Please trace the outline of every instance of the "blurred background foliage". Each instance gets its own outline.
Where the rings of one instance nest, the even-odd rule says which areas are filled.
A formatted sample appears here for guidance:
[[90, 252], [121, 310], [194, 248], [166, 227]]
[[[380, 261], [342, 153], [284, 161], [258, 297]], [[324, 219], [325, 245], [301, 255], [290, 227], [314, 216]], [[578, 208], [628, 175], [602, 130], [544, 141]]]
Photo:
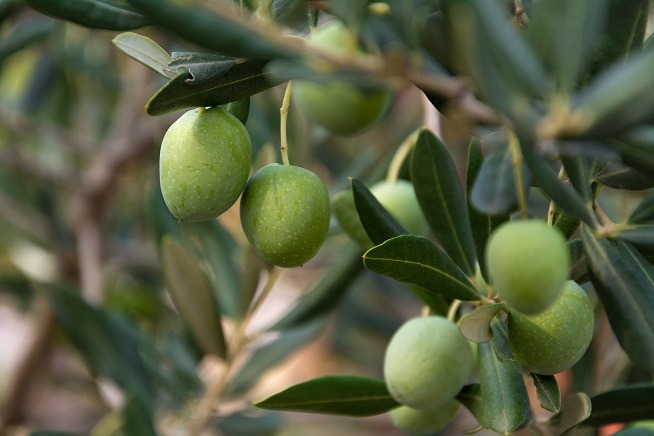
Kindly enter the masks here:
[[[120, 31], [142, 26], [146, 21], [107, 30], [89, 28], [37, 12], [48, 12], [48, 1], [0, 0], [0, 377], [0, 434], [183, 434], [202, 411], [203, 387], [223, 371], [224, 337], [232, 338], [245, 318], [255, 338], [242, 352], [208, 432], [219, 434], [383, 434], [393, 431], [387, 415], [361, 419], [254, 410], [252, 403], [297, 382], [325, 374], [347, 373], [380, 378], [383, 352], [388, 339], [404, 319], [420, 313], [421, 303], [408, 286], [363, 270], [359, 252], [334, 222], [326, 243], [316, 258], [303, 267], [285, 271], [254, 318], [248, 319], [248, 307], [273, 271], [252, 253], [240, 228], [237, 205], [214, 222], [179, 225], [166, 209], [157, 185], [157, 154], [162, 135], [182, 110], [151, 118], [144, 109], [150, 98], [168, 80], [128, 58], [110, 42]], [[290, 120], [291, 161], [318, 173], [333, 193], [348, 187], [348, 177], [356, 177], [369, 184], [383, 178], [391, 155], [408, 135], [424, 124], [442, 135], [463, 180], [471, 124], [477, 121], [486, 152], [508, 142], [483, 112], [471, 121], [445, 96], [402, 85], [384, 122], [366, 134], [349, 138], [336, 137], [315, 126], [291, 107]], [[471, 48], [448, 41], [446, 25], [432, 0], [385, 2], [395, 18], [373, 13], [368, 1], [329, 1], [330, 12], [361, 32], [362, 39], [402, 66], [408, 53], [420, 59], [425, 70], [438, 76], [465, 71], [482, 84], [475, 74], [507, 53], [478, 56], [475, 66], [449, 52]], [[572, 93], [572, 82], [586, 84], [607, 65], [640, 47], [646, 33], [648, 2], [607, 2], [608, 27], [595, 33], [597, 48], [582, 70], [558, 72], [556, 87]], [[597, 393], [621, 383], [651, 381], [651, 374], [630, 365], [602, 312], [598, 311], [597, 334], [583, 361], [558, 379], [563, 393]], [[253, 142], [253, 170], [279, 158], [279, 109], [285, 87], [275, 86], [253, 96], [246, 126]], [[652, 185], [651, 178], [630, 173], [624, 183], [634, 191], [604, 188], [599, 198], [603, 210], [615, 221], [626, 218]], [[508, 94], [502, 86], [481, 88], [480, 93], [518, 125], [531, 123], [526, 115], [543, 114], [543, 107], [517, 113], [512, 102], [543, 90], [531, 83], [517, 83]], [[288, 0], [265, 2], [272, 20], [303, 36], [310, 30], [306, 6], [324, 3]], [[170, 52], [200, 51], [193, 32], [170, 25], [168, 31], [152, 25], [138, 30]], [[215, 307], [183, 308], [172, 300], [203, 291]], [[534, 187], [529, 197], [529, 210], [544, 217], [550, 201]], [[477, 425], [465, 410], [445, 432], [457, 435]], [[208, 332], [188, 319], [210, 320], [220, 312], [220, 328]], [[594, 17], [584, 15], [585, 6], [569, 12], [594, 31]], [[301, 64], [278, 64], [277, 71], [303, 72]], [[157, 8], [157, 1], [130, 1], [144, 8]], [[245, 1], [238, 6], [254, 12], [259, 2]], [[613, 173], [604, 176], [614, 188], [622, 188]], [[177, 250], [168, 266], [164, 250]], [[528, 15], [537, 2], [523, 1]], [[511, 12], [514, 2], [502, 1], [502, 7]], [[202, 277], [192, 290], [182, 286]], [[538, 34], [527, 35], [538, 49]], [[569, 78], [582, 71], [586, 74], [578, 81]], [[203, 2], [176, 2], [190, 7]], [[219, 11], [219, 3], [203, 5]], [[433, 106], [448, 114], [440, 118]], [[399, 173], [408, 178], [408, 167]]]

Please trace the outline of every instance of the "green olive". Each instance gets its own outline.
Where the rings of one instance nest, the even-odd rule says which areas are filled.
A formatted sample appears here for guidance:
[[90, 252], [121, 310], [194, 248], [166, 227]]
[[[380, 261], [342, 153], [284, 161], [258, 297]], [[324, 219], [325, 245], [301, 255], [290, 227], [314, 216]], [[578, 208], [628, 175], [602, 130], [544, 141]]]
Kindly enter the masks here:
[[241, 199], [240, 212], [242, 228], [250, 243], [263, 259], [272, 264], [283, 267], [291, 267], [300, 266], [315, 256], [325, 239], [329, 228], [330, 216], [330, 203], [327, 188], [317, 175], [301, 167], [273, 163], [265, 166], [256, 172], [247, 183]]
[[453, 419], [460, 408], [460, 403], [454, 399], [441, 406], [424, 410], [416, 409], [406, 406], [400, 406], [390, 411], [389, 414], [393, 423], [396, 428], [415, 434], [425, 434], [437, 431], [448, 425]]
[[[410, 232], [417, 235], [427, 235], [428, 227], [419, 204], [412, 184], [406, 180], [400, 179], [393, 183], [381, 181], [373, 185], [370, 189], [373, 194], [382, 205], [389, 212]], [[343, 229], [353, 240], [366, 249], [374, 245], [368, 236], [358, 215], [351, 190], [346, 188], [333, 196], [333, 207], [336, 218]]]
[[463, 336], [455, 323], [443, 317], [437, 316], [412, 318], [403, 324], [395, 333], [387, 346], [384, 358], [383, 372], [387, 387], [392, 397], [401, 404], [418, 409], [433, 409], [444, 405], [453, 400], [468, 380], [474, 365], [473, 353], [468, 342]]
[[249, 175], [251, 160], [251, 145], [249, 136], [244, 126], [234, 117], [219, 107], [207, 109], [201, 108], [188, 111], [170, 126], [163, 139], [160, 152], [160, 183], [164, 200], [171, 213], [180, 220], [199, 221], [211, 219], [223, 213], [233, 205], [243, 190]]
[[568, 281], [564, 284], [561, 294], [552, 305], [539, 314], [531, 316], [522, 314], [513, 310], [509, 313], [507, 330], [509, 345], [516, 360], [524, 369], [532, 373], [544, 375], [551, 375], [565, 370], [573, 366], [582, 356], [589, 345], [593, 336], [594, 324], [594, 312], [592, 304], [585, 291], [573, 281]]
[[535, 314], [545, 309], [557, 298], [565, 281], [569, 278], [571, 263], [570, 255], [565, 238], [559, 230], [539, 220], [517, 220], [502, 224], [490, 236], [486, 249], [486, 260], [489, 274], [493, 284], [493, 290], [512, 308], [526, 314]]
[[[299, 109], [305, 113], [311, 119], [331, 132], [340, 135], [351, 135], [362, 132], [371, 127], [383, 117], [387, 110], [391, 100], [392, 94], [390, 90], [385, 88], [364, 89], [352, 83], [341, 81], [322, 83], [298, 80], [294, 83], [293, 98]], [[310, 41], [311, 45], [321, 49], [343, 54], [352, 49], [356, 52], [354, 35], [340, 22], [334, 20], [319, 27], [313, 34]]]

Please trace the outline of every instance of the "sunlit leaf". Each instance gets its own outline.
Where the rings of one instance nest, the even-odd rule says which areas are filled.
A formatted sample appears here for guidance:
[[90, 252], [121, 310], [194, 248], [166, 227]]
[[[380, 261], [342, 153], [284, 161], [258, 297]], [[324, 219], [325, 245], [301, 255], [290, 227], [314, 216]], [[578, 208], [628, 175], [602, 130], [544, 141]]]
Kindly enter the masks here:
[[458, 268], [448, 256], [427, 238], [410, 235], [402, 235], [390, 239], [368, 250], [363, 257], [366, 268], [378, 273], [388, 276], [396, 280], [420, 286], [431, 292], [450, 298], [454, 298], [462, 300], [479, 300], [481, 297], [462, 271]]
[[466, 314], [459, 320], [458, 324], [463, 336], [472, 341], [479, 343], [483, 343], [491, 341], [493, 337], [493, 333], [490, 326], [491, 322], [497, 314], [504, 308], [504, 304], [500, 303], [494, 304], [481, 306]]
[[257, 407], [268, 409], [352, 416], [370, 416], [386, 412], [398, 406], [398, 404], [390, 395], [383, 380], [356, 376], [326, 376], [307, 381], [288, 388], [256, 404]]
[[132, 32], [125, 32], [115, 37], [112, 41], [119, 49], [132, 58], [163, 76], [168, 77], [166, 71], [168, 64], [172, 58], [167, 52], [151, 39], [145, 36]]

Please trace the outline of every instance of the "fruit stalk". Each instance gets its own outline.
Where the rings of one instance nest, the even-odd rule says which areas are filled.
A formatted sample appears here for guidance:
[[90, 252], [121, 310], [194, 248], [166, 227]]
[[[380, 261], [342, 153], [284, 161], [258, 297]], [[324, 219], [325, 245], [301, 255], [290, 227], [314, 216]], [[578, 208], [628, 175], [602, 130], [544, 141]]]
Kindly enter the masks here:
[[528, 208], [525, 190], [524, 187], [522, 173], [522, 165], [523, 159], [521, 154], [519, 141], [515, 133], [509, 131], [509, 146], [514, 174], [516, 190], [521, 217], [524, 219], [528, 219]]
[[282, 105], [280, 109], [280, 134], [281, 136], [280, 141], [281, 145], [280, 149], [281, 153], [282, 161], [284, 165], [289, 165], [288, 151], [287, 130], [287, 126], [288, 114], [290, 107], [290, 102], [292, 91], [292, 81], [289, 81], [284, 94]]
[[397, 181], [400, 170], [403, 163], [415, 145], [418, 135], [423, 128], [421, 127], [410, 134], [399, 146], [389, 164], [386, 177], [387, 184], [392, 185]]

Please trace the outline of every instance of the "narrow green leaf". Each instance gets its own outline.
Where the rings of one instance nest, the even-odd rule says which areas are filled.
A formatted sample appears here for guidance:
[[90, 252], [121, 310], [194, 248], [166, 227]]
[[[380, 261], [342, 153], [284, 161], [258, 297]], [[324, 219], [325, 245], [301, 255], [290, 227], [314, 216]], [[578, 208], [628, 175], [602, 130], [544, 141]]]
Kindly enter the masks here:
[[558, 383], [556, 379], [553, 375], [546, 375], [530, 374], [531, 377], [537, 392], [537, 398], [539, 399], [541, 408], [554, 413], [558, 413], [561, 407], [561, 398]]
[[365, 266], [372, 271], [388, 276], [396, 280], [421, 286], [428, 291], [450, 298], [465, 300], [479, 300], [481, 297], [464, 273], [457, 267], [447, 255], [428, 239], [423, 237], [410, 235], [400, 235], [370, 249], [363, 256]]
[[223, 314], [233, 318], [238, 316], [241, 300], [239, 274], [236, 259], [238, 255], [238, 245], [230, 233], [216, 219], [203, 222], [185, 222], [176, 225], [181, 231], [183, 245], [191, 251], [195, 258], [195, 262], [207, 277], [211, 285], [213, 296]]
[[272, 342], [265, 344], [256, 350], [232, 380], [228, 384], [225, 391], [228, 394], [237, 394], [242, 393], [251, 387], [254, 383], [260, 379], [265, 372], [273, 368], [281, 363], [319, 334], [322, 330], [325, 324], [324, 316], [313, 320], [297, 328], [281, 332]]
[[76, 23], [85, 27], [117, 31], [126, 30], [131, 30], [151, 24], [151, 19], [135, 11], [123, 2], [112, 0], [26, 0], [27, 4], [41, 13]]
[[245, 125], [248, 119], [250, 110], [250, 97], [246, 97], [243, 99], [239, 100], [228, 103], [221, 106], [224, 110], [235, 116], [241, 123]]
[[189, 72], [190, 76], [186, 81], [186, 83], [200, 84], [207, 81], [218, 77], [225, 73], [237, 63], [238, 59], [233, 57], [212, 53], [178, 52], [173, 52], [171, 61], [168, 65], [168, 69], [175, 73], [183, 71]]
[[557, 175], [544, 161], [545, 158], [538, 155], [526, 141], [521, 141], [521, 147], [523, 156], [534, 178], [543, 190], [560, 208], [573, 217], [577, 218], [591, 226], [595, 226], [597, 221], [582, 197], [575, 189], [559, 180]]
[[515, 360], [508, 344], [508, 333], [506, 321], [495, 316], [491, 321], [490, 326], [493, 333], [492, 336], [492, 347], [495, 354], [501, 362]]
[[[610, 144], [620, 153], [623, 162], [629, 166], [639, 170], [648, 177], [654, 177], [654, 126], [644, 126], [633, 129], [622, 136], [611, 140]], [[652, 53], [654, 56], [654, 49]]]
[[153, 407], [146, 408], [138, 397], [133, 396], [127, 400], [127, 401], [121, 412], [123, 419], [123, 425], [122, 430], [124, 434], [130, 435], [157, 436], [150, 411]]
[[568, 245], [571, 253], [571, 273], [570, 277], [578, 283], [582, 283], [590, 280], [588, 270], [588, 266], [582, 240], [578, 238], [568, 241]]
[[[485, 162], [482, 150], [481, 145], [477, 140], [473, 139], [469, 146], [467, 166], [466, 178], [468, 209], [468, 214], [478, 260], [483, 259], [478, 263], [483, 277], [488, 281], [489, 277], [486, 270], [485, 255], [485, 248], [487, 240], [494, 229], [509, 218], [508, 214], [493, 215], [479, 211], [472, 205], [472, 189], [475, 184], [483, 164]], [[515, 201], [515, 189], [511, 194]], [[514, 180], [512, 176], [510, 180]]]
[[250, 59], [236, 64], [223, 74], [200, 84], [190, 84], [186, 82], [191, 77], [189, 72], [182, 72], [157, 91], [146, 105], [146, 112], [151, 115], [159, 115], [178, 110], [192, 107], [211, 106], [217, 106], [246, 98], [278, 84], [269, 80], [263, 69], [267, 61], [256, 59]]
[[583, 156], [576, 156], [562, 155], [561, 160], [566, 173], [570, 179], [571, 183], [581, 195], [588, 207], [592, 205], [594, 198], [591, 184], [596, 170], [596, 164], [594, 160], [591, 160]]
[[457, 396], [456, 399], [460, 402], [470, 411], [480, 424], [484, 421], [483, 401], [481, 391], [481, 385], [478, 383], [474, 383], [469, 385], [464, 386]]
[[587, 226], [582, 226], [582, 239], [593, 284], [602, 302], [611, 325], [621, 346], [636, 364], [650, 371], [654, 371], [654, 319], [651, 315], [654, 311], [654, 268], [634, 249], [626, 243], [618, 241], [614, 244], [606, 239], [597, 239]]
[[168, 78], [166, 71], [168, 64], [172, 58], [167, 52], [151, 39], [142, 35], [132, 32], [127, 32], [117, 35], [112, 41], [116, 47], [135, 60], [148, 67], [163, 76]]
[[635, 225], [612, 234], [614, 238], [620, 240], [628, 242], [640, 247], [643, 247], [649, 249], [654, 249], [654, 224], [645, 224], [641, 225]]
[[479, 343], [483, 343], [491, 341], [493, 337], [493, 333], [490, 326], [491, 322], [500, 311], [504, 309], [504, 303], [497, 303], [479, 307], [466, 314], [459, 320], [458, 324], [463, 336], [472, 341]]
[[654, 177], [649, 175], [616, 161], [609, 161], [604, 166], [595, 176], [596, 181], [614, 189], [642, 190], [654, 187]]
[[37, 18], [29, 20], [17, 25], [9, 34], [0, 41], [0, 64], [9, 56], [25, 48], [46, 38], [55, 28], [55, 21], [49, 18], [43, 17], [37, 17]]
[[550, 421], [555, 423], [558, 422], [559, 430], [562, 435], [573, 434], [574, 430], [590, 416], [592, 407], [591, 401], [587, 394], [583, 393], [576, 393], [564, 399], [562, 405], [562, 412], [554, 416]]
[[255, 21], [239, 15], [235, 9], [226, 7], [209, 9], [191, 4], [176, 2], [169, 0], [128, 0], [128, 2], [143, 13], [151, 17], [154, 22], [187, 40], [200, 46], [229, 56], [258, 58], [287, 57], [293, 54], [289, 49], [279, 43], [279, 38], [267, 31], [268, 27], [259, 24]]
[[[470, 192], [470, 200], [473, 210], [488, 215], [505, 215], [515, 210], [517, 205], [516, 188], [513, 168], [509, 147], [501, 147], [490, 152], [483, 162]], [[528, 189], [529, 181], [529, 171], [523, 171], [524, 186]]]
[[351, 178], [351, 187], [354, 199], [355, 206], [365, 230], [372, 241], [376, 244], [380, 244], [387, 240], [396, 236], [409, 233], [379, 202], [367, 187], [356, 178]]
[[[550, 0], [535, 3], [529, 14], [529, 22], [527, 35], [534, 49], [552, 73], [558, 91], [565, 95], [570, 93], [579, 82], [596, 46], [597, 40], [603, 29], [608, 9], [607, 0], [579, 0], [570, 2], [565, 0]], [[563, 16], [567, 18], [563, 21], [559, 19]]]
[[635, 224], [648, 224], [654, 222], [654, 191], [652, 191], [648, 194], [647, 194], [634, 210], [633, 210], [628, 219], [628, 223]]
[[55, 286], [48, 289], [46, 295], [64, 330], [75, 346], [82, 354], [96, 373], [107, 377], [113, 380], [127, 392], [138, 397], [144, 406], [149, 407], [153, 404], [154, 395], [149, 375], [145, 368], [144, 362], [139, 352], [139, 345], [134, 339], [134, 334], [127, 330], [137, 328], [126, 321], [119, 323], [105, 312], [86, 303], [79, 294], [62, 287]]
[[517, 364], [512, 361], [500, 361], [495, 354], [490, 344], [485, 343], [478, 346], [480, 370], [480, 380], [484, 420], [480, 423], [485, 427], [499, 433], [507, 434], [517, 429], [530, 417], [529, 399], [523, 379]]
[[579, 227], [580, 223], [580, 220], [569, 215], [564, 211], [556, 206], [554, 213], [554, 216], [552, 221], [552, 225], [557, 227], [564, 235], [566, 239], [569, 239], [576, 231]]
[[353, 243], [349, 243], [343, 247], [339, 247], [339, 254], [329, 268], [319, 280], [315, 282], [314, 286], [301, 297], [295, 307], [278, 322], [272, 326], [270, 330], [283, 330], [301, 325], [333, 309], [343, 298], [352, 283], [361, 273], [364, 269], [361, 259], [362, 250]]
[[458, 176], [454, 162], [444, 144], [429, 130], [424, 129], [419, 135], [413, 151], [411, 167], [411, 177], [420, 206], [430, 227], [440, 244], [453, 261], [469, 276], [474, 275], [477, 257], [467, 212], [465, 197]]
[[193, 256], [178, 242], [169, 236], [163, 238], [161, 251], [163, 272], [172, 298], [185, 321], [189, 326], [193, 336], [199, 345], [205, 352], [212, 353], [224, 358], [226, 354], [226, 346], [216, 302], [213, 297], [211, 289], [204, 272], [199, 266]]
[[592, 411], [584, 424], [596, 426], [602, 426], [607, 424], [637, 421], [654, 419], [654, 384], [638, 384], [620, 387], [591, 397]]
[[370, 416], [380, 414], [391, 410], [399, 405], [390, 395], [383, 380], [356, 376], [326, 376], [307, 381], [288, 388], [254, 405], [266, 409], [353, 416]]

